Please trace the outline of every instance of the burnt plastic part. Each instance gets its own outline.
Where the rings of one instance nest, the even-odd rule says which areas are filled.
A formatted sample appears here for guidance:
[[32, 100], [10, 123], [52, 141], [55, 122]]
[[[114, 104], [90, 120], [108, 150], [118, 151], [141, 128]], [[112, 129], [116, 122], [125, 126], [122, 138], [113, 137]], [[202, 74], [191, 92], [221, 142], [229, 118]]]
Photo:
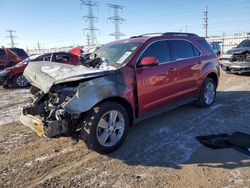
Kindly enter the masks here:
[[67, 112], [71, 114], [79, 114], [83, 112], [85, 112], [89, 110], [95, 105], [101, 101], [111, 97], [121, 96], [123, 95], [125, 91], [133, 90], [133, 88], [126, 88], [123, 78], [121, 74], [116, 74], [118, 75], [111, 75], [107, 76], [81, 83], [79, 85], [77, 93], [72, 97], [69, 101], [62, 105], [62, 108]]

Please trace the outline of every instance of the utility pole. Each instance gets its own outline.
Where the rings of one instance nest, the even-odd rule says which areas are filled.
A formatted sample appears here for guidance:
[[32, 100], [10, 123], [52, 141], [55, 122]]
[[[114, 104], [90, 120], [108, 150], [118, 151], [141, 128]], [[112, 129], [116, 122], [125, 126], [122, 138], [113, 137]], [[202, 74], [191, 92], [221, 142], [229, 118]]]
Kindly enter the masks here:
[[38, 54], [40, 54], [40, 49], [41, 51], [39, 40], [37, 44], [38, 50]]
[[120, 36], [124, 36], [124, 34], [120, 32], [120, 24], [121, 24], [126, 20], [124, 19], [123, 18], [119, 16], [119, 10], [122, 10], [124, 7], [120, 5], [112, 4], [106, 4], [110, 7], [108, 8], [112, 8], [114, 11], [114, 16], [108, 18], [108, 20], [110, 20], [115, 26], [115, 32], [110, 34], [111, 36], [115, 36], [115, 40], [119, 40], [120, 38]]
[[205, 38], [208, 38], [208, 14], [207, 5], [204, 12], [203, 10], [204, 19], [203, 17], [204, 22], [205, 34]]
[[15, 38], [17, 37], [12, 34], [16, 32], [16, 30], [6, 30], [7, 33], [9, 33], [9, 37], [8, 35], [7, 38], [10, 38], [10, 44], [8, 44], [12, 47], [10, 48], [14, 48], [14, 47], [16, 43], [14, 42], [14, 38]]
[[95, 15], [94, 17], [93, 8], [96, 7], [97, 7], [97, 2], [93, 0], [80, 0], [81, 4], [87, 7], [87, 15], [83, 16], [84, 19], [85, 17], [85, 22], [87, 22], [88, 26], [82, 30], [87, 31], [87, 36], [91, 37], [90, 38], [90, 44], [93, 46], [98, 45], [98, 43], [95, 32], [96, 31], [99, 29], [95, 28], [94, 23], [97, 22], [98, 19]]

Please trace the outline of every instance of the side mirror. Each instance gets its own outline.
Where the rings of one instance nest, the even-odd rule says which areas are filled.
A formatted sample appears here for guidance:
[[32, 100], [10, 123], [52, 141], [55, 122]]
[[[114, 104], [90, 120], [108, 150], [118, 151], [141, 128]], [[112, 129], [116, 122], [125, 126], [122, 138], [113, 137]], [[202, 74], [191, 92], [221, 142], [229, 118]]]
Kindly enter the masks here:
[[143, 66], [150, 66], [157, 65], [159, 61], [158, 60], [156, 57], [145, 57], [141, 60], [140, 65]]

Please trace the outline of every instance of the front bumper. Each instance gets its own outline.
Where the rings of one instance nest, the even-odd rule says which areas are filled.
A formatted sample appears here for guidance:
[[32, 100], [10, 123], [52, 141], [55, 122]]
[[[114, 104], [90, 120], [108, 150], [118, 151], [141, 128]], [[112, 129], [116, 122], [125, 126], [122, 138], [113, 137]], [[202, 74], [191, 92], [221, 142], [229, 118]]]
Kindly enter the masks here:
[[241, 73], [250, 72], [250, 62], [244, 61], [240, 62], [240, 61], [231, 62], [227, 60], [222, 60], [220, 61], [220, 65], [222, 69], [222, 70], [233, 73]]

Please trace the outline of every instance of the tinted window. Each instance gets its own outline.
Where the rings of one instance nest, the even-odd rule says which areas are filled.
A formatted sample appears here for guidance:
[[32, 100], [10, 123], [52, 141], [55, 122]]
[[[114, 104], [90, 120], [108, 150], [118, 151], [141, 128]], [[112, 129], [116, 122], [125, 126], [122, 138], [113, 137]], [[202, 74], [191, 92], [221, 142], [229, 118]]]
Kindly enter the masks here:
[[198, 40], [199, 44], [201, 45], [211, 53], [214, 53], [213, 49], [211, 47], [205, 39], [200, 39], [202, 40]]
[[26, 57], [27, 55], [25, 51], [23, 49], [11, 48], [10, 50], [14, 52], [14, 53], [20, 57]]
[[49, 56], [44, 56], [43, 59], [43, 61], [50, 61], [51, 55], [47, 55]]
[[46, 55], [41, 55], [41, 56], [33, 60], [34, 61], [50, 61], [51, 54], [44, 54]]
[[158, 41], [160, 42], [156, 42], [149, 46], [142, 55], [140, 59], [141, 60], [145, 57], [156, 57], [159, 61], [160, 64], [163, 63], [171, 61], [171, 55], [169, 45], [167, 41]]
[[64, 54], [56, 54], [55, 57], [55, 61], [58, 62], [65, 62], [69, 60], [69, 59], [68, 55]]
[[245, 40], [241, 42], [237, 47], [238, 48], [250, 47], [250, 40]]
[[175, 60], [186, 58], [188, 58], [198, 56], [200, 55], [200, 53], [196, 47], [189, 42], [182, 40], [172, 40], [172, 42], [171, 40], [172, 46], [174, 50], [175, 56]]

